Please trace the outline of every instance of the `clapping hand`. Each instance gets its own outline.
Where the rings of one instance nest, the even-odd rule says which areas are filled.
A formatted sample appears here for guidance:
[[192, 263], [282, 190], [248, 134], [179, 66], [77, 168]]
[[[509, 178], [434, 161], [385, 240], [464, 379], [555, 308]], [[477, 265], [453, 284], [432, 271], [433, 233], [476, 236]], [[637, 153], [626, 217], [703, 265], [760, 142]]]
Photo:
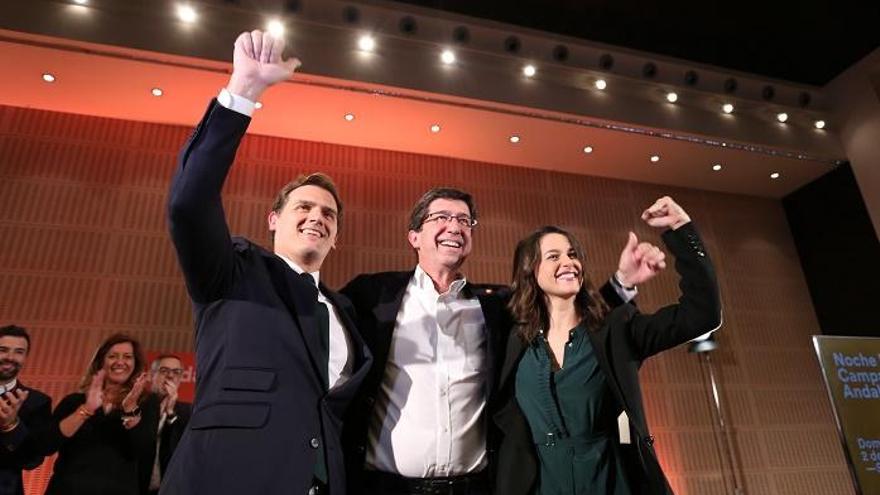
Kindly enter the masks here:
[[102, 407], [104, 400], [104, 391], [103, 393], [104, 380], [106, 372], [102, 369], [94, 374], [86, 394], [86, 398], [84, 406], [89, 413], [94, 413], [98, 408]]
[[16, 389], [0, 396], [0, 430], [10, 430], [15, 428], [18, 420], [18, 413], [22, 404], [27, 399], [29, 392], [26, 390]]
[[178, 385], [172, 380], [165, 380], [163, 384], [165, 395], [160, 405], [160, 411], [165, 413], [168, 416], [174, 416], [175, 414], [174, 409], [178, 395]]

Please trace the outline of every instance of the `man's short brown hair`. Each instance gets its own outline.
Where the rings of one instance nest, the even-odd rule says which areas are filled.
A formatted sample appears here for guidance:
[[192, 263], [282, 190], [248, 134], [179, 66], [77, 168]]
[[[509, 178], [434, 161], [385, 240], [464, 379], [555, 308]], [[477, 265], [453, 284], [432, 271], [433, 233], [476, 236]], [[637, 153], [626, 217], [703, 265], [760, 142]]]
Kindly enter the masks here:
[[467, 205], [471, 218], [476, 220], [478, 215], [475, 203], [471, 194], [455, 188], [445, 187], [435, 187], [424, 193], [420, 199], [413, 205], [410, 216], [408, 229], [412, 231], [421, 231], [422, 226], [429, 213], [430, 204], [437, 199], [443, 199], [461, 201]]
[[[337, 205], [337, 227], [341, 226], [343, 210], [343, 204], [340, 199], [336, 186], [332, 179], [328, 175], [319, 172], [306, 175], [304, 174], [299, 175], [296, 179], [288, 183], [280, 189], [276, 196], [270, 210], [280, 214], [287, 202], [290, 193], [296, 189], [301, 187], [310, 185], [322, 188], [330, 193]], [[274, 231], [270, 231], [270, 237], [274, 242]]]

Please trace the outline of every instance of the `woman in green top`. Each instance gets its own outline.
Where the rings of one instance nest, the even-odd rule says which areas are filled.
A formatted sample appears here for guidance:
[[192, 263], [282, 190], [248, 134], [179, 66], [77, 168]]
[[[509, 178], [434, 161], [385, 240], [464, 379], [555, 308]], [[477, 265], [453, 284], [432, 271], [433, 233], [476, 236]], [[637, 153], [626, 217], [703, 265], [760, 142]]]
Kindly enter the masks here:
[[[682, 294], [680, 301], [651, 315], [640, 314], [633, 305], [623, 305], [610, 311], [585, 273], [583, 248], [571, 234], [557, 227], [542, 227], [519, 243], [514, 257], [514, 273], [509, 306], [518, 325], [510, 337], [502, 370], [500, 391], [494, 418], [502, 434], [496, 462], [496, 493], [508, 495], [584, 495], [664, 494], [672, 493], [653, 452], [653, 438], [648, 435], [638, 380], [638, 369], [645, 358], [720, 327], [720, 305], [713, 267], [687, 213], [669, 197], [660, 198], [641, 215], [650, 226], [668, 228], [662, 238], [675, 258]], [[666, 265], [661, 261], [648, 269], [660, 270]], [[633, 234], [630, 245], [639, 250]]]

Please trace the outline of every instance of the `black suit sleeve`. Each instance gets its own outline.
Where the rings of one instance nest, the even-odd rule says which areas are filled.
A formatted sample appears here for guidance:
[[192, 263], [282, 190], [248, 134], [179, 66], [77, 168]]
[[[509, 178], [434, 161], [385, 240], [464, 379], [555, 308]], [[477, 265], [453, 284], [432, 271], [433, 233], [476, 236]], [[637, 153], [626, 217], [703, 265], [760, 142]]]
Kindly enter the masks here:
[[65, 396], [56, 406], [52, 413], [52, 422], [49, 435], [50, 443], [50, 452], [54, 453], [60, 449], [61, 447], [69, 438], [63, 435], [60, 430], [60, 422], [75, 412], [79, 406], [85, 404], [85, 395], [81, 393], [75, 393]]
[[599, 289], [599, 291], [606, 303], [612, 309], [625, 303], [626, 302], [620, 296], [610, 279]]
[[177, 171], [173, 179], [169, 195], [168, 214], [171, 237], [177, 253], [190, 295], [195, 302], [206, 303], [220, 298], [231, 283], [235, 271], [233, 249], [221, 199], [221, 190], [233, 161], [240, 142], [251, 118], [225, 108], [212, 101], [205, 115], [181, 153]]
[[351, 302], [358, 317], [363, 315], [370, 311], [372, 307], [370, 294], [375, 294], [378, 288], [370, 276], [366, 274], [362, 274], [357, 276], [346, 284], [339, 292], [341, 294]]
[[0, 444], [9, 453], [5, 461], [13, 466], [29, 470], [38, 467], [52, 450], [52, 444], [51, 440], [53, 421], [51, 413], [51, 401], [49, 397], [32, 389], [28, 398], [19, 412], [19, 424], [14, 430], [4, 433], [0, 433]]
[[175, 404], [175, 410], [176, 418], [173, 423], [163, 428], [159, 457], [161, 470], [164, 473], [179, 442], [188, 425], [192, 408], [191, 404], [179, 402]]
[[636, 313], [628, 326], [631, 340], [642, 359], [690, 340], [720, 327], [721, 323], [721, 309], [720, 296], [713, 265], [692, 222], [673, 230], [668, 230], [663, 235], [664, 242], [676, 259], [675, 267], [681, 278], [679, 284], [681, 294], [678, 304], [667, 306], [650, 315]]

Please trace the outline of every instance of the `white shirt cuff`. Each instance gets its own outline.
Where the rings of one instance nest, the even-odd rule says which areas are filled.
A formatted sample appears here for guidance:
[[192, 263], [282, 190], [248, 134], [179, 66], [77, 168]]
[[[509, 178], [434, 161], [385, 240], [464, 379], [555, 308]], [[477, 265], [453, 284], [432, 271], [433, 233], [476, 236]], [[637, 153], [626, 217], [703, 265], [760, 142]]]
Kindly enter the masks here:
[[623, 303], [627, 303], [634, 299], [638, 294], [638, 290], [636, 286], [634, 286], [631, 288], [626, 288], [618, 281], [616, 276], [612, 276], [610, 281], [612, 286], [619, 297], [622, 299]]
[[234, 94], [223, 88], [218, 95], [217, 100], [220, 105], [228, 109], [250, 117], [252, 116], [255, 109], [255, 102], [239, 95]]

